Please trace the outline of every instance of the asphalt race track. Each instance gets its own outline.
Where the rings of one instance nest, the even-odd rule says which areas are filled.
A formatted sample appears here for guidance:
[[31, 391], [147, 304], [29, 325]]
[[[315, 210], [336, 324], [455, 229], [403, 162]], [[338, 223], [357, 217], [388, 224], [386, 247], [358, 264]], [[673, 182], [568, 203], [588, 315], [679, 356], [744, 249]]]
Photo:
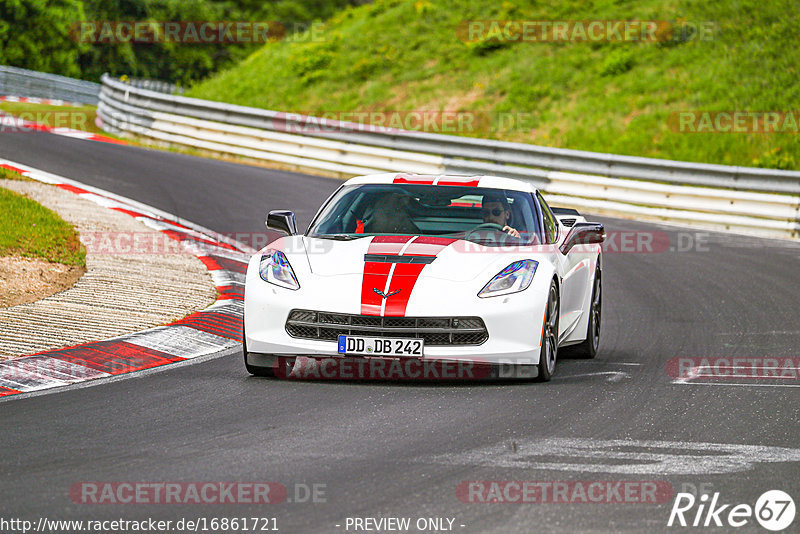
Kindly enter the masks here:
[[[667, 365], [674, 357], [800, 357], [800, 245], [604, 218], [608, 231], [664, 232], [680, 250], [605, 254], [603, 327], [600, 356], [594, 361], [562, 359], [551, 383], [432, 384], [274, 381], [249, 377], [238, 354], [117, 381], [0, 403], [0, 498], [4, 517], [63, 519], [275, 518], [281, 532], [346, 532], [347, 517], [450, 518], [456, 532], [666, 532], [674, 494], [659, 503], [553, 503], [463, 503], [456, 488], [464, 481], [645, 481], [670, 486], [675, 493], [696, 487], [719, 493], [719, 503], [754, 505], [763, 492], [779, 488], [800, 502], [800, 381], [789, 379], [715, 379], [674, 382]], [[267, 209], [293, 208], [302, 229], [339, 181], [216, 161], [172, 153], [72, 139], [43, 133], [0, 134], [0, 156], [138, 200], [223, 233], [263, 232]], [[70, 499], [70, 487], [92, 481], [141, 482], [231, 481], [279, 482], [288, 488], [288, 502], [270, 505], [80, 504]], [[317, 484], [317, 502], [307, 502], [304, 489]], [[767, 532], [752, 519], [738, 531]], [[685, 517], [693, 521], [696, 507]]]

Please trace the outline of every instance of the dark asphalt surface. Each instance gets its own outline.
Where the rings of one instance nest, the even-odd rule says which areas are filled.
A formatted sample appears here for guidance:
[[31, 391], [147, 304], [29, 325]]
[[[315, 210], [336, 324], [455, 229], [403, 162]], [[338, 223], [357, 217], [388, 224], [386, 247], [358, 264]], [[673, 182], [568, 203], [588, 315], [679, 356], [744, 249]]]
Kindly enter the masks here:
[[[720, 503], [754, 503], [765, 490], [782, 489], [800, 505], [800, 391], [797, 380], [735, 380], [716, 385], [673, 384], [666, 363], [676, 356], [800, 357], [800, 245], [604, 218], [608, 231], [664, 231], [674, 245], [701, 240], [692, 250], [655, 253], [607, 253], [604, 274], [604, 320], [600, 355], [593, 361], [562, 359], [551, 383], [437, 384], [351, 383], [273, 381], [248, 377], [238, 354], [117, 382], [0, 403], [0, 514], [1, 518], [103, 519], [275, 517], [281, 532], [345, 532], [346, 517], [400, 517], [453, 518], [456, 532], [666, 532], [673, 499], [657, 504], [485, 504], [460, 502], [455, 490], [461, 481], [656, 481], [670, 483], [676, 492], [690, 485], [720, 493]], [[144, 202], [220, 232], [262, 232], [267, 209], [294, 208], [303, 227], [338, 181], [169, 153], [30, 133], [0, 135], [0, 157], [52, 172]], [[291, 500], [296, 484], [324, 484], [324, 502], [253, 505], [86, 505], [70, 501], [69, 488], [84, 481], [276, 481], [288, 486]], [[713, 461], [727, 455], [709, 444], [784, 447], [779, 452], [742, 448], [726, 461]], [[768, 532], [752, 520], [737, 532]], [[798, 518], [788, 531], [800, 531]], [[624, 447], [610, 440], [630, 440]]]

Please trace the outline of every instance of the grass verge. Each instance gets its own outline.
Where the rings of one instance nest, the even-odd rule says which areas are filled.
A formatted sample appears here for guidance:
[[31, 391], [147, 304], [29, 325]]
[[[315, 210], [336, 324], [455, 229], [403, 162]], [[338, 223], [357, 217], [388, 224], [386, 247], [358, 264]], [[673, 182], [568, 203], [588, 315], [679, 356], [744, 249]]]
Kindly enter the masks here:
[[84, 131], [117, 139], [121, 139], [97, 127], [95, 122], [97, 115], [97, 106], [87, 105], [78, 107], [74, 106], [59, 106], [22, 102], [1, 102], [0, 110], [19, 118], [54, 128], [61, 127]]
[[4, 180], [25, 181], [34, 181], [17, 172], [0, 166], [0, 180], [6, 179]]
[[[548, 2], [475, 0], [378, 0], [361, 6], [344, 9], [325, 23], [323, 30], [297, 39], [268, 44], [241, 63], [190, 89], [188, 96], [283, 111], [320, 115], [353, 112], [419, 111], [476, 112], [470, 127], [427, 131], [525, 142], [539, 145], [678, 160], [800, 170], [800, 135], [789, 133], [687, 133], [673, 129], [673, 114], [688, 111], [776, 111], [798, 113], [800, 62], [800, 13], [795, 0], [617, 0]], [[468, 42], [462, 35], [465, 22], [491, 20], [537, 21], [668, 21], [679, 30], [658, 41], [600, 41], [532, 42], [491, 36]]]
[[29, 198], [4, 188], [0, 187], [0, 256], [18, 255], [24, 257], [40, 258], [52, 262], [85, 267], [85, 249], [79, 240], [78, 235], [73, 226], [63, 220], [54, 212]]

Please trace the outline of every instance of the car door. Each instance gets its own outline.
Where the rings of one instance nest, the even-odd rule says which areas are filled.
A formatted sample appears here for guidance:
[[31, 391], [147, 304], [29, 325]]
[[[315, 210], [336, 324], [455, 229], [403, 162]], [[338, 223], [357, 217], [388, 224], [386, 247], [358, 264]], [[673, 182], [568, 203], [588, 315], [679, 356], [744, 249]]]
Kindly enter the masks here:
[[[557, 270], [561, 281], [561, 294], [559, 328], [559, 339], [564, 339], [573, 331], [581, 316], [590, 274], [588, 266], [591, 254], [583, 251], [581, 247], [575, 247], [565, 255], [559, 252], [555, 253]], [[557, 245], [561, 244], [569, 232], [569, 228], [564, 227], [557, 219], [542, 196], [537, 191], [537, 199], [540, 205], [546, 238], [548, 242]]]

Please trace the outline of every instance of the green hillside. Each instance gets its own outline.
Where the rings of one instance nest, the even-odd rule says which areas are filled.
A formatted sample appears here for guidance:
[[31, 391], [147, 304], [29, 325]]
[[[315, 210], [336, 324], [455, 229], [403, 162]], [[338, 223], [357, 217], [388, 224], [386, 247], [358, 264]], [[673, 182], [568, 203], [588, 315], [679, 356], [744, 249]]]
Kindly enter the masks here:
[[[800, 169], [800, 137], [788, 122], [800, 108], [800, 11], [795, 0], [619, 0], [540, 2], [477, 0], [378, 0], [372, 4], [344, 9], [327, 21], [322, 32], [286, 42], [268, 44], [236, 66], [190, 89], [189, 96], [279, 110], [315, 114], [357, 111], [415, 110], [476, 113], [478, 120], [466, 128], [453, 128], [445, 133], [504, 139], [558, 147], [683, 160], [792, 169]], [[465, 20], [644, 20], [671, 21], [678, 30], [658, 33], [656, 41], [537, 42], [490, 38], [469, 41], [463, 32]], [[693, 111], [795, 111], [780, 119], [781, 133], [687, 133], [671, 128], [670, 113]]]

